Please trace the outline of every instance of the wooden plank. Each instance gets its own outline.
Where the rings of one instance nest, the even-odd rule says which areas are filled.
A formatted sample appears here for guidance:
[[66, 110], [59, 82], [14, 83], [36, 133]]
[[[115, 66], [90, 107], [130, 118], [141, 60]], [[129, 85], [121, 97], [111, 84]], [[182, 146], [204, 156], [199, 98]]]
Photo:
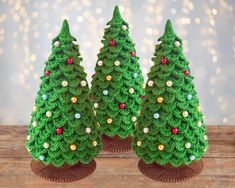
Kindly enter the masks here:
[[13, 188], [16, 187], [22, 187], [26, 188], [31, 187], [37, 188], [38, 187], [48, 188], [55, 187], [82, 187], [84, 188], [89, 187], [102, 188], [106, 187], [115, 188], [127, 188], [141, 188], [147, 185], [150, 188], [157, 187], [172, 188], [174, 185], [174, 188], [180, 187], [181, 188], [196, 188], [200, 187], [217, 188], [230, 188], [235, 187], [235, 159], [227, 159], [215, 160], [210, 158], [204, 159], [204, 165], [205, 167], [201, 175], [183, 183], [179, 183], [173, 184], [156, 182], [142, 175], [138, 170], [137, 165], [138, 159], [134, 158], [127, 159], [125, 158], [114, 158], [116, 159], [101, 158], [97, 159], [97, 168], [93, 175], [79, 182], [68, 184], [61, 184], [53, 183], [45, 181], [38, 177], [33, 174], [30, 169], [30, 163], [31, 159], [27, 159], [23, 158], [22, 159], [16, 158], [8, 159], [3, 157], [0, 161], [0, 188], [9, 187]]
[[0, 177], [0, 187], [3, 188], [63, 188], [141, 188], [145, 187], [152, 188], [208, 188], [235, 188], [235, 176], [220, 176], [216, 177], [212, 176], [199, 176], [182, 183], [173, 183], [175, 184], [157, 182], [150, 179], [144, 176], [140, 175], [112, 176], [114, 175], [99, 175], [99, 176], [94, 173], [93, 175], [79, 182], [69, 183], [65, 184], [61, 184], [45, 181], [37, 177], [31, 176], [16, 176]]
[[220, 125], [214, 126], [216, 125], [210, 126], [211, 125], [207, 126], [207, 132], [209, 140], [235, 140], [235, 125]]
[[107, 175], [98, 175], [97, 176], [95, 172], [93, 175], [79, 182], [70, 183], [64, 184], [54, 183], [42, 180], [38, 177], [30, 176], [10, 176], [4, 177], [0, 176], [0, 187], [3, 188], [63, 188], [141, 188], [145, 187], [152, 188], [208, 188], [235, 188], [235, 176], [220, 176], [216, 177], [212, 176], [199, 176], [182, 183], [163, 183], [154, 181], [144, 176], [140, 175], [127, 175], [123, 176], [123, 175], [119, 176]]
[[[235, 125], [226, 126], [224, 125], [208, 125], [207, 127], [208, 137], [209, 135], [209, 140], [235, 140]], [[8, 126], [4, 125], [0, 125], [1, 129], [0, 134], [0, 140], [25, 140], [25, 139], [27, 135], [27, 126], [22, 125], [14, 126], [16, 125]]]
[[27, 130], [28, 130], [27, 126], [22, 126], [18, 125], [18, 126], [13, 125], [15, 126], [10, 126], [0, 125], [1, 130], [0, 133], [0, 140], [9, 140], [7, 141], [14, 140], [25, 140], [27, 135]]
[[[209, 140], [209, 147], [208, 151], [205, 156], [206, 157], [235, 157], [235, 140], [233, 141], [228, 140], [224, 141]], [[28, 153], [25, 148], [25, 141], [15, 141], [11, 140], [9, 141], [0, 141], [0, 158], [5, 157], [10, 157], [8, 158], [15, 157], [20, 157], [18, 158], [25, 157], [29, 157]], [[99, 155], [99, 157], [126, 157], [137, 157], [133, 151], [125, 153], [116, 153], [104, 152], [102, 151]]]

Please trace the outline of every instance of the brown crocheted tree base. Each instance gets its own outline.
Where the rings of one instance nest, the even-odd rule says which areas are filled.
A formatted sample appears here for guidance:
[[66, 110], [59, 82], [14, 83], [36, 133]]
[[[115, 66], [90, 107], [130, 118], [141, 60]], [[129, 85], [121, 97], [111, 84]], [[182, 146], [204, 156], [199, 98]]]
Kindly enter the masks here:
[[138, 167], [141, 172], [148, 177], [157, 181], [174, 183], [175, 182], [179, 182], [184, 181], [190, 178], [192, 178], [200, 174], [203, 168], [203, 162], [202, 160], [198, 161], [194, 161], [189, 165], [182, 165], [178, 167], [173, 167], [173, 166], [169, 164], [162, 166], [155, 163], [149, 164], [145, 164], [143, 160], [139, 160]]
[[106, 135], [102, 135], [103, 149], [104, 151], [115, 152], [127, 152], [131, 150], [132, 138], [133, 137], [129, 136], [128, 137], [123, 139], [118, 136], [110, 137]]
[[50, 181], [61, 183], [64, 183], [76, 181], [80, 180], [88, 176], [93, 173], [96, 167], [96, 162], [93, 160], [88, 164], [87, 165], [79, 163], [76, 164], [72, 166], [65, 164], [64, 165], [60, 167], [56, 167], [52, 165], [46, 165], [40, 161], [32, 160], [31, 164], [31, 168], [34, 174], [35, 174], [40, 177]]

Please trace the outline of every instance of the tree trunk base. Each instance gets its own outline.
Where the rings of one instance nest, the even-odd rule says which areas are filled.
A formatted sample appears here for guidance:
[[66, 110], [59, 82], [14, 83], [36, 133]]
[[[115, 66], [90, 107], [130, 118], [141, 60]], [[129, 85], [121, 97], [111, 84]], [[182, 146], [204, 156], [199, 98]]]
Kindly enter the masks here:
[[194, 161], [189, 165], [182, 165], [178, 167], [173, 167], [173, 166], [169, 164], [161, 166], [161, 165], [155, 163], [149, 164], [144, 163], [144, 161], [143, 160], [139, 160], [138, 167], [141, 172], [142, 173], [146, 176], [154, 180], [162, 182], [174, 183], [175, 182], [181, 182], [194, 177], [200, 174], [203, 168], [203, 162], [202, 160], [198, 161]]
[[103, 149], [104, 151], [115, 152], [126, 152], [131, 151], [132, 138], [131, 136], [127, 136], [129, 137], [123, 139], [118, 136], [110, 137], [106, 135], [102, 135]]
[[72, 166], [65, 164], [60, 167], [56, 167], [52, 165], [46, 165], [42, 162], [40, 161], [32, 160], [31, 164], [31, 168], [33, 172], [33, 173], [42, 178], [53, 182], [64, 183], [72, 182], [74, 181], [78, 181], [92, 174], [96, 168], [96, 164], [95, 160], [92, 160], [89, 164], [85, 165], [87, 164], [78, 163]]

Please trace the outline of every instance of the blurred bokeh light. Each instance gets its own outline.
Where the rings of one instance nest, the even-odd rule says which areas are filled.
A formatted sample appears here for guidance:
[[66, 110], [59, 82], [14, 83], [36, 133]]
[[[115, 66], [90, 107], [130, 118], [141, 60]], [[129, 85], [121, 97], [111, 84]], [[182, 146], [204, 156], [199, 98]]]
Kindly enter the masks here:
[[63, 19], [68, 19], [72, 33], [78, 40], [80, 47], [83, 60], [82, 64], [88, 74], [88, 81], [91, 82], [91, 76], [94, 72], [94, 68], [96, 61], [96, 56], [101, 46], [101, 41], [106, 24], [111, 18], [113, 9], [115, 5], [119, 5], [123, 16], [130, 26], [130, 34], [136, 45], [137, 54], [140, 58], [141, 65], [145, 79], [150, 67], [152, 64], [151, 59], [154, 49], [154, 45], [163, 32], [165, 22], [169, 17], [172, 21], [176, 32], [183, 40], [185, 54], [189, 60], [192, 73], [195, 77], [194, 81], [201, 101], [201, 105], [205, 115], [207, 124], [235, 124], [235, 22], [234, 15], [235, 1], [231, 0], [209, 0], [205, 1], [187, 0], [148, 0], [144, 1], [132, 0], [121, 0], [117, 1], [113, 0], [94, 1], [90, 0], [56, 0], [52, 1], [42, 0], [0, 0], [0, 58], [1, 62], [0, 73], [1, 77], [0, 82], [0, 124], [27, 124], [30, 115], [40, 82], [40, 77], [44, 67], [44, 62], [50, 53], [51, 43], [51, 39], [56, 36], [60, 28]]

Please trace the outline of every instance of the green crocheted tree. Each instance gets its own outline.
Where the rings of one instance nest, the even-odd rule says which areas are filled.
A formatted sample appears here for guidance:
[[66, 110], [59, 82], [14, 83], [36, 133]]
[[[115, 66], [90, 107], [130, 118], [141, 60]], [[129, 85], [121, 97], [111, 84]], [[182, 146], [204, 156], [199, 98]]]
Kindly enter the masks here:
[[109, 27], [105, 29], [104, 38], [102, 41], [103, 45], [98, 55], [98, 60], [95, 69], [95, 74], [92, 81], [91, 95], [94, 101], [94, 106], [96, 109], [97, 119], [101, 127], [102, 133], [110, 137], [117, 136], [124, 138], [133, 135], [134, 125], [138, 117], [138, 113], [141, 106], [141, 98], [144, 94], [143, 89], [143, 77], [140, 69], [133, 42], [129, 36], [128, 23], [122, 19], [117, 5], [114, 10], [112, 19], [107, 24]]
[[159, 38], [160, 44], [156, 45], [154, 56], [152, 60], [154, 64], [148, 74], [148, 81], [145, 91], [146, 95], [142, 105], [142, 110], [134, 136], [134, 140], [132, 146], [137, 155], [147, 164], [156, 163], [161, 165], [170, 164], [175, 167], [177, 167], [183, 164], [189, 165], [193, 160], [200, 160], [202, 156], [208, 148], [208, 143], [205, 126], [202, 113], [199, 104], [199, 100], [193, 82], [193, 78], [190, 74], [189, 63], [183, 54], [182, 41], [174, 32], [170, 21], [168, 20], [165, 27], [165, 33]]
[[58, 36], [53, 39], [52, 44], [52, 53], [45, 63], [46, 65], [43, 76], [41, 78], [41, 82], [31, 117], [27, 139], [26, 146], [27, 149], [34, 160], [40, 160], [45, 164], [51, 164], [56, 167], [60, 167], [64, 164], [73, 165], [79, 162], [83, 164], [87, 164], [98, 154], [101, 149], [101, 140], [99, 130], [96, 124], [93, 112], [93, 105], [89, 98], [89, 88], [86, 79], [86, 74], [80, 63], [83, 59], [80, 57], [79, 46], [73, 42], [77, 41], [70, 33], [67, 21], [65, 20]]

